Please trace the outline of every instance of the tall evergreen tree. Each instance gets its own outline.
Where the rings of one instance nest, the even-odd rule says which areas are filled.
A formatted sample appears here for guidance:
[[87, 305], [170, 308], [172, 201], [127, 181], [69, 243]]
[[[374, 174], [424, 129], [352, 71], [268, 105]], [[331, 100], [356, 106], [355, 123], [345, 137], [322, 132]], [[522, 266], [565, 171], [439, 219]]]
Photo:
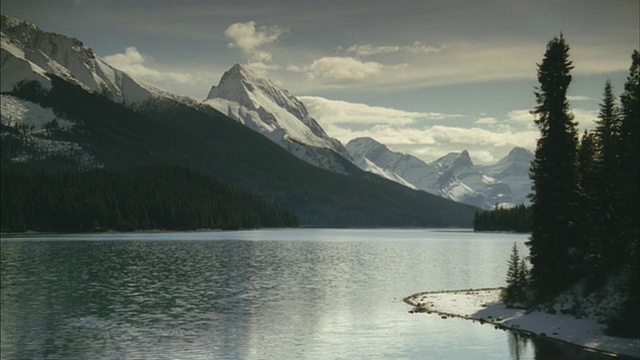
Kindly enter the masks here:
[[626, 300], [616, 318], [610, 320], [608, 331], [614, 334], [618, 333], [636, 337], [640, 335], [640, 288], [637, 283], [640, 276], [640, 235], [639, 231], [640, 213], [639, 184], [640, 146], [640, 54], [636, 49], [632, 55], [632, 63], [623, 92], [620, 97], [621, 107], [620, 142], [621, 146], [621, 167], [623, 174], [620, 188], [622, 192], [621, 205], [622, 209], [620, 222], [621, 228], [619, 243], [623, 255], [616, 259], [624, 271], [629, 273], [629, 280], [625, 287], [628, 291]]
[[636, 49], [632, 55], [632, 64], [625, 84], [624, 91], [620, 96], [621, 108], [620, 142], [622, 147], [621, 152], [621, 165], [625, 175], [623, 178], [621, 186], [624, 192], [623, 202], [624, 210], [623, 226], [626, 230], [628, 239], [634, 243], [634, 250], [638, 252], [638, 231], [640, 219], [640, 197], [639, 193], [640, 171], [640, 54]]
[[595, 141], [597, 150], [595, 166], [588, 171], [592, 180], [589, 188], [585, 187], [586, 192], [590, 195], [591, 201], [586, 208], [592, 210], [586, 218], [589, 224], [590, 246], [591, 258], [598, 261], [591, 261], [593, 274], [603, 274], [611, 267], [620, 255], [620, 222], [622, 197], [620, 184], [620, 180], [624, 175], [621, 166], [620, 118], [612, 88], [611, 82], [607, 80], [605, 87], [595, 130], [596, 137]]
[[580, 142], [578, 152], [578, 156], [580, 183], [582, 191], [582, 195], [580, 211], [581, 221], [580, 227], [581, 235], [586, 243], [585, 271], [595, 274], [604, 274], [602, 266], [604, 265], [603, 249], [604, 241], [599, 235], [609, 226], [608, 218], [612, 217], [603, 215], [609, 212], [610, 207], [608, 202], [603, 202], [604, 198], [602, 194], [603, 188], [599, 169], [600, 165], [600, 142], [596, 131], [589, 132], [585, 130]]
[[569, 47], [562, 35], [549, 41], [542, 63], [538, 65], [538, 80], [540, 85], [535, 92], [537, 105], [532, 113], [535, 117], [535, 123], [540, 130], [540, 134], [530, 172], [534, 192], [532, 196], [532, 234], [527, 244], [530, 249], [531, 274], [533, 285], [539, 300], [545, 300], [555, 295], [578, 276], [584, 244], [579, 236], [578, 211], [580, 198], [579, 179], [577, 161], [577, 134], [576, 125], [570, 112], [566, 94], [572, 78], [570, 72], [573, 68], [569, 55]]
[[510, 257], [508, 261], [508, 267], [506, 280], [507, 284], [506, 293], [506, 299], [507, 304], [510, 304], [526, 302], [526, 298], [525, 294], [527, 285], [528, 271], [524, 259], [521, 258], [516, 243], [514, 243]]
[[[620, 158], [620, 124], [619, 109], [617, 108], [615, 98], [613, 94], [611, 82], [608, 80], [605, 85], [603, 96], [603, 100], [600, 106], [598, 117], [596, 121], [597, 126], [595, 130], [598, 144], [599, 156], [599, 160], [602, 168], [599, 172], [606, 173], [614, 173], [618, 171]], [[606, 179], [608, 183], [616, 179]]]
[[578, 153], [578, 159], [580, 182], [584, 195], [587, 199], [589, 204], [595, 199], [597, 190], [597, 182], [595, 176], [598, 163], [598, 143], [597, 138], [594, 132], [589, 132], [585, 130], [579, 144]]

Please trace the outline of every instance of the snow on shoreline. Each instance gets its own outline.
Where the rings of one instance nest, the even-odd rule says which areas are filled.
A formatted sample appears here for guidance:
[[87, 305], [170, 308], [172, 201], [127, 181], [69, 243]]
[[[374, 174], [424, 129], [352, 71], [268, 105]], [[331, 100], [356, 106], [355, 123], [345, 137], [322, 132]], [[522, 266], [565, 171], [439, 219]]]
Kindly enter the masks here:
[[501, 288], [431, 292], [418, 293], [405, 298], [404, 302], [416, 308], [412, 311], [434, 313], [444, 316], [458, 317], [492, 324], [507, 329], [521, 331], [562, 341], [599, 351], [635, 357], [640, 357], [640, 339], [632, 339], [609, 336], [604, 333], [604, 326], [592, 317], [577, 318], [569, 314], [550, 314], [543, 311], [528, 311], [524, 309], [508, 308], [500, 299]]

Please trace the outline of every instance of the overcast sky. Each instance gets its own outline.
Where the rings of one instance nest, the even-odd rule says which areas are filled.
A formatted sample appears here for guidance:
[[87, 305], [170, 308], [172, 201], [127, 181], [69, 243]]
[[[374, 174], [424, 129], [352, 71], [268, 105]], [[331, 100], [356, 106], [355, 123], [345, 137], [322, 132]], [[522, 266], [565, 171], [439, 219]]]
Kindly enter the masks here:
[[640, 42], [640, 4], [639, 0], [560, 1], [535, 0], [473, 1], [440, 0], [330, 1], [294, 0], [268, 1], [162, 1], [92, 0], [58, 1], [2, 0], [2, 14], [30, 20], [43, 29], [79, 38], [103, 58], [134, 76], [170, 91], [202, 99], [225, 71], [236, 63], [250, 64], [254, 70], [276, 82], [301, 99], [328, 133], [345, 143], [357, 136], [370, 136], [397, 151], [408, 152], [430, 161], [453, 151], [469, 150], [473, 161], [478, 164], [495, 162], [515, 146], [534, 149], [538, 133], [528, 112], [535, 106], [536, 66], [542, 59], [548, 41], [562, 32], [571, 49], [570, 57], [575, 67], [569, 93], [572, 110], [582, 129], [592, 128], [606, 80], [611, 79], [616, 96], [621, 92], [631, 63], [631, 54]]

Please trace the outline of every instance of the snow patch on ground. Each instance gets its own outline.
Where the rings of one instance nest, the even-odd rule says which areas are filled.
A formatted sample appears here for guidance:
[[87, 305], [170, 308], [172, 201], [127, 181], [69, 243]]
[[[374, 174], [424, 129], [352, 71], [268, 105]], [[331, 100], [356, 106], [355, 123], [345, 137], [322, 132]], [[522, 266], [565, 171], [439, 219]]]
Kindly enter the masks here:
[[422, 312], [433, 313], [445, 316], [460, 317], [485, 323], [489, 323], [504, 328], [521, 331], [567, 342], [587, 348], [605, 352], [640, 357], [640, 339], [632, 339], [609, 336], [604, 333], [604, 325], [599, 322], [599, 317], [591, 314], [587, 310], [585, 315], [578, 318], [572, 315], [559, 313], [553, 314], [537, 310], [531, 311], [515, 308], [508, 308], [500, 299], [501, 288], [432, 292], [425, 292], [412, 295], [403, 300], [408, 304], [415, 307], [411, 312]]

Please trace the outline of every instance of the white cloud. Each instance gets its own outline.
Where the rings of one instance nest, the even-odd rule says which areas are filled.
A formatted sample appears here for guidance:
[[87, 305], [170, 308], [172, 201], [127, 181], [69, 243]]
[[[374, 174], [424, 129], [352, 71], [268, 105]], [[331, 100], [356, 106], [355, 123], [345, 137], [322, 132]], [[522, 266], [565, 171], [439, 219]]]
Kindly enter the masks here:
[[[534, 122], [534, 118], [529, 109], [518, 109], [510, 111], [500, 117], [488, 116], [484, 114], [474, 120], [458, 114], [447, 114], [435, 112], [417, 112], [329, 99], [312, 96], [303, 96], [299, 99], [305, 104], [311, 116], [318, 121], [329, 135], [336, 138], [345, 144], [356, 137], [371, 137], [386, 145], [392, 150], [412, 154], [428, 162], [435, 160], [450, 152], [469, 151], [474, 162], [478, 164], [489, 164], [499, 160], [515, 147], [524, 147], [534, 152], [539, 132]], [[574, 108], [572, 112], [581, 129], [593, 127], [597, 111]], [[456, 123], [474, 123], [470, 126], [453, 125], [449, 122], [443, 122], [438, 120], [459, 119]]]
[[353, 45], [346, 49], [348, 53], [353, 53], [357, 56], [365, 57], [380, 54], [386, 54], [404, 51], [412, 53], [418, 53], [427, 54], [440, 51], [440, 48], [429, 46], [419, 41], [415, 41], [410, 45], [403, 46], [375, 45], [371, 44], [357, 45]]
[[262, 51], [256, 51], [252, 53], [251, 57], [251, 61], [254, 62], [268, 63], [272, 61], [272, 54], [268, 52]]
[[596, 127], [595, 121], [598, 116], [598, 110], [587, 110], [579, 108], [574, 108], [570, 110], [574, 116], [574, 120], [578, 122], [578, 126], [581, 131], [588, 129], [592, 129]]
[[[259, 75], [264, 77], [268, 76], [267, 72], [280, 69], [282, 67], [279, 65], [267, 62], [256, 61], [254, 62], [250, 62], [246, 64], [246, 65]], [[278, 81], [274, 80], [273, 81], [277, 83], [277, 82]]]
[[[578, 122], [578, 126], [581, 130], [594, 128], [596, 125], [595, 121], [598, 115], [598, 110], [588, 110], [580, 108], [574, 108], [569, 110], [574, 117], [574, 121]], [[537, 129], [534, 122], [534, 115], [530, 111], [532, 110], [512, 110], [507, 115], [507, 121], [512, 124], [517, 125], [526, 125], [530, 129]]]
[[286, 28], [277, 25], [269, 26], [261, 26], [256, 31], [255, 20], [243, 23], [235, 23], [229, 26], [225, 31], [224, 35], [231, 40], [227, 47], [241, 49], [247, 57], [251, 67], [262, 73], [264, 75], [266, 71], [273, 68], [272, 54], [266, 51], [257, 49], [260, 47], [275, 41], [282, 35], [288, 31]]
[[387, 124], [402, 125], [413, 124], [420, 120], [441, 120], [449, 118], [459, 117], [462, 115], [454, 114], [446, 114], [434, 112], [413, 112], [390, 108], [337, 100], [332, 100], [320, 97], [308, 96], [302, 96], [298, 97], [305, 105], [311, 115], [323, 124], [349, 123], [354, 124]]
[[339, 80], [361, 80], [381, 73], [384, 66], [377, 62], [363, 62], [351, 57], [334, 57], [328, 56], [313, 61], [313, 62], [309, 67], [310, 75], [313, 77], [321, 77]]
[[392, 53], [400, 51], [400, 46], [377, 46], [369, 44], [364, 45], [353, 45], [348, 48], [347, 52], [355, 53], [358, 56], [369, 56], [377, 54], [383, 54]]
[[512, 131], [497, 131], [475, 127], [469, 128], [439, 125], [416, 128], [386, 124], [379, 124], [363, 129], [348, 128], [339, 126], [341, 124], [332, 124], [324, 128], [329, 135], [335, 137], [345, 143], [356, 137], [371, 137], [386, 145], [392, 150], [412, 154], [428, 162], [435, 160], [450, 152], [469, 151], [474, 162], [480, 164], [485, 164], [494, 162], [505, 156], [510, 150], [517, 146], [526, 148], [531, 150], [535, 149], [535, 144], [540, 132], [534, 130]]
[[131, 46], [126, 48], [124, 53], [109, 55], [104, 57], [104, 60], [114, 67], [119, 69], [136, 78], [142, 79], [151, 82], [165, 82], [170, 83], [185, 84], [194, 82], [194, 78], [189, 73], [179, 72], [162, 71], [151, 68], [148, 64], [150, 59], [139, 52], [136, 47]]
[[475, 124], [480, 125], [494, 125], [498, 123], [498, 119], [497, 119], [493, 117], [479, 117], [475, 122]]
[[433, 47], [434, 46], [429, 46], [419, 41], [415, 41], [413, 44], [404, 48], [405, 49], [410, 52], [415, 53], [419, 53], [428, 54], [436, 52], [440, 52], [441, 48]]
[[226, 37], [233, 41], [227, 45], [232, 48], [239, 48], [246, 52], [252, 51], [258, 47], [275, 41], [283, 34], [287, 32], [285, 28], [278, 26], [261, 26], [256, 32], [255, 21], [251, 21], [243, 23], [235, 23], [229, 26], [224, 33]]
[[[476, 127], [449, 126], [437, 120], [457, 118], [465, 118], [461, 115], [432, 112], [415, 112], [336, 100], [331, 100], [320, 97], [305, 96], [299, 97], [310, 113], [323, 127], [327, 133], [345, 143], [357, 137], [371, 137], [388, 146], [393, 150], [412, 154], [426, 161], [432, 161], [452, 151], [469, 150], [475, 163], [484, 164], [494, 162], [506, 155], [513, 147], [520, 146], [534, 150], [539, 131], [531, 126], [518, 126], [528, 116], [532, 119], [527, 110], [516, 110], [507, 114], [508, 118], [503, 121], [487, 116], [477, 119], [476, 124], [489, 126], [484, 128]], [[511, 126], [496, 126], [503, 122], [516, 122]]]
[[573, 96], [569, 96], [571, 95], [567, 96], [567, 100], [572, 101], [578, 102], [581, 101], [597, 101], [597, 99], [591, 98], [593, 97], [579, 95]]
[[306, 71], [303, 67], [297, 66], [298, 65], [288, 64], [285, 69], [290, 72], [297, 73], [302, 73]]
[[530, 112], [533, 110], [525, 109], [518, 110], [513, 110], [507, 113], [507, 120], [513, 123], [528, 124], [534, 124], [535, 116]]
[[138, 51], [136, 47], [127, 47], [124, 53], [116, 54], [107, 56], [103, 58], [112, 64], [134, 64], [143, 63], [144, 59]]

